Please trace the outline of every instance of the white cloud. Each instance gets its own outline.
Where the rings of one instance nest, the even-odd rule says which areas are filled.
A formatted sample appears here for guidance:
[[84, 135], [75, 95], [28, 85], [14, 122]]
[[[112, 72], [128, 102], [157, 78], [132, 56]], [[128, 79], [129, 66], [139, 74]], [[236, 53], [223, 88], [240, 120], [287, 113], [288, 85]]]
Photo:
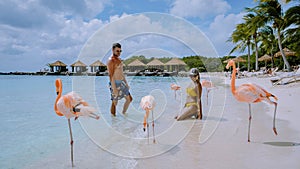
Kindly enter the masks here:
[[[46, 63], [51, 62], [57, 59], [63, 60], [67, 63], [73, 62], [77, 57], [85, 41], [97, 30], [108, 22], [94, 18], [88, 19], [89, 17], [93, 17], [104, 10], [104, 5], [110, 4], [108, 0], [101, 1], [93, 0], [78, 0], [70, 2], [57, 0], [52, 1], [34, 0], [29, 0], [25, 1], [21, 0], [4, 0], [0, 2], [0, 33], [1, 37], [0, 42], [0, 58], [2, 62], [0, 64], [0, 71], [36, 71], [43, 67]], [[16, 61], [19, 63], [18, 67], [11, 68], [12, 63]]]
[[[123, 46], [125, 51], [124, 55], [147, 49], [152, 48], [160, 49], [171, 52], [178, 56], [185, 56], [192, 49], [185, 49], [189, 47], [199, 50], [204, 55], [214, 53], [211, 48], [211, 45], [201, 33], [201, 31], [194, 29], [194, 25], [190, 25], [183, 20], [169, 19], [169, 17], [157, 14], [131, 16], [125, 13], [121, 15], [113, 15], [107, 20], [98, 19], [93, 17], [103, 10], [105, 5], [109, 5], [109, 0], [102, 1], [94, 0], [76, 0], [73, 5], [66, 1], [55, 0], [50, 2], [35, 0], [21, 1], [23, 0], [4, 0], [0, 2], [0, 57], [1, 61], [0, 66], [0, 71], [36, 71], [42, 68], [45, 64], [59, 59], [63, 61], [67, 64], [74, 62], [79, 54], [81, 49], [88, 38], [101, 28], [105, 28], [107, 32], [101, 35], [98, 40], [93, 49], [93, 56], [101, 56], [107, 53], [113, 42], [117, 39], [124, 42]], [[207, 33], [218, 49], [223, 50], [224, 44], [240, 15], [220, 15], [215, 18]], [[221, 0], [213, 0], [208, 4], [216, 10], [207, 9], [204, 3], [197, 8], [198, 2], [193, 1], [186, 10], [191, 12], [186, 16], [192, 16], [203, 17], [207, 15], [197, 14], [197, 10], [203, 11], [207, 10], [210, 15], [224, 13], [230, 6], [225, 2]], [[147, 32], [147, 31], [161, 33], [161, 35], [142, 35], [138, 37], [134, 37], [134, 32]], [[173, 12], [179, 11], [178, 3], [187, 2], [182, 0], [176, 0], [172, 8]], [[10, 67], [17, 59], [19, 64], [18, 67]], [[121, 23], [121, 26], [114, 27], [112, 23]], [[183, 42], [171, 38], [180, 37]], [[206, 0], [199, 0], [202, 2], [207, 4]], [[185, 47], [184, 41], [189, 43]], [[162, 37], [165, 35], [170, 35], [170, 37]], [[69, 16], [73, 12], [77, 14]], [[124, 38], [125, 35], [126, 40], [118, 38]], [[5, 12], [9, 12], [8, 16]]]
[[100, 0], [102, 1], [96, 0], [40, 0], [40, 4], [46, 8], [51, 9], [49, 10], [61, 13], [65, 15], [74, 15], [86, 18], [92, 18], [103, 11], [106, 4], [107, 5], [111, 5], [110, 0]]
[[199, 17], [203, 19], [207, 17], [214, 16], [219, 14], [223, 14], [228, 11], [231, 7], [226, 1], [222, 0], [175, 0], [171, 8], [170, 13], [178, 16], [185, 17]]
[[[210, 43], [201, 31], [191, 24], [182, 19], [165, 14], [151, 13], [143, 14], [131, 15], [107, 24], [102, 30], [94, 34], [94, 36], [86, 45], [83, 51], [81, 51], [80, 60], [90, 63], [96, 59], [101, 59], [105, 62], [110, 55], [111, 44], [115, 42], [121, 42], [123, 50], [122, 56], [125, 58], [133, 54], [137, 51], [144, 51], [148, 49], [159, 49], [170, 52], [177, 56], [183, 56], [195, 54], [199, 54], [205, 56], [216, 56], [216, 52]], [[101, 57], [105, 56], [105, 58]]]
[[241, 23], [244, 13], [239, 13], [239, 14], [219, 15], [215, 17], [214, 21], [210, 24], [209, 28], [206, 33], [207, 35], [214, 45], [219, 54], [219, 55], [224, 56], [222, 55], [227, 55], [233, 46], [233, 44], [229, 42], [226, 42], [229, 38], [235, 28], [236, 24]]

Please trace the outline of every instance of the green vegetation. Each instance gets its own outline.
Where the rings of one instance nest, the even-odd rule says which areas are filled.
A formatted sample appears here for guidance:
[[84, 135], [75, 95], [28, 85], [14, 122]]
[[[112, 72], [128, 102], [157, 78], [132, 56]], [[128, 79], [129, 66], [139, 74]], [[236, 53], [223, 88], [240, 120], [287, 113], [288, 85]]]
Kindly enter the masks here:
[[[127, 65], [133, 61], [137, 59], [146, 64], [150, 62], [150, 61], [154, 59], [154, 57], [148, 58], [144, 57], [146, 56], [141, 55], [139, 56], [132, 56], [129, 58], [125, 60], [124, 61], [125, 65]], [[169, 57], [163, 57], [161, 58], [156, 58], [159, 60], [164, 63], [168, 62], [168, 61], [172, 59]]]
[[[213, 72], [219, 72], [224, 70], [224, 68], [225, 64], [222, 64], [223, 61], [229, 58], [234, 58], [233, 56], [229, 57], [218, 58], [214, 58], [201, 56], [186, 56], [188, 57], [183, 57], [182, 60], [187, 64], [186, 69], [187, 70], [189, 70], [191, 68], [198, 68], [200, 72], [208, 72], [206, 71]], [[140, 55], [142, 56], [133, 56], [123, 61], [127, 65], [136, 59], [138, 59], [144, 63], [146, 64], [155, 58], [145, 58], [147, 57]], [[165, 63], [172, 59], [169, 57], [163, 57], [161, 58], [156, 58], [158, 59], [164, 63]]]
[[[299, 57], [300, 51], [300, 5], [299, 3], [291, 7], [285, 11], [283, 11], [282, 7], [278, 0], [261, 0], [257, 2], [257, 6], [250, 8], [245, 8], [246, 13], [243, 18], [244, 22], [237, 25], [231, 36], [228, 40], [236, 44], [234, 48], [231, 51], [231, 53], [236, 52], [234, 51], [243, 52], [247, 47], [248, 53], [248, 70], [252, 69], [251, 65], [254, 60], [250, 57], [255, 57], [254, 61], [255, 65], [255, 70], [258, 70], [259, 66], [262, 64], [258, 62], [258, 57], [267, 54], [272, 56], [271, 66], [279, 66], [281, 69], [285, 63], [287, 70], [291, 71], [291, 65], [299, 65], [299, 58], [295, 57], [287, 57], [283, 51], [285, 47], [291, 50], [296, 52]], [[274, 54], [279, 51], [283, 57], [274, 58]], [[250, 50], [252, 50], [255, 55], [251, 54]], [[286, 1], [287, 4], [291, 1]], [[299, 2], [298, 0], [293, 2]]]
[[[260, 67], [279, 67], [279, 69], [284, 69], [284, 64], [287, 70], [291, 71], [291, 66], [295, 66], [300, 64], [300, 1], [298, 0], [292, 1], [297, 4], [284, 11], [283, 10], [279, 0], [258, 0], [256, 6], [252, 8], [245, 8], [245, 14], [243, 18], [244, 22], [237, 24], [235, 29], [232, 33], [228, 40], [229, 41], [235, 44], [234, 48], [230, 51], [230, 55], [234, 52], [239, 52], [243, 53], [247, 49], [247, 55], [239, 56], [247, 61], [246, 63], [239, 63], [240, 69], [249, 71], [254, 70], [259, 70]], [[208, 72], [223, 71], [226, 64], [224, 61], [236, 56], [226, 56], [219, 58], [210, 58], [203, 56], [186, 56], [181, 59], [187, 64], [187, 69], [194, 68], [198, 68], [200, 72], [210, 71]], [[134, 60], [138, 59], [147, 65], [153, 58], [147, 58], [141, 55], [142, 56], [132, 56], [131, 58], [124, 60], [125, 64], [128, 64]], [[258, 58], [264, 55], [267, 54], [271, 56], [273, 60], [266, 62], [259, 62]], [[296, 56], [286, 56], [282, 49], [287, 48], [296, 52]], [[164, 63], [165, 63], [172, 58], [164, 57], [165, 58], [157, 58]], [[283, 55], [275, 58], [275, 54], [279, 51]], [[291, 0], [287, 0], [286, 3], [291, 2]]]

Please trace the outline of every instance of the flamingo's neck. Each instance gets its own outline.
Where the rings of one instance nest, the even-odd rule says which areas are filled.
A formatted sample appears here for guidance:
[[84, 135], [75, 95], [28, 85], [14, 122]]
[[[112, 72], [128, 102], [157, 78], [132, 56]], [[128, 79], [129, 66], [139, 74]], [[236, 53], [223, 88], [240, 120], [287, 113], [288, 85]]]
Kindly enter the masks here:
[[236, 89], [235, 86], [236, 72], [236, 67], [235, 62], [232, 67], [233, 68], [231, 82], [231, 90], [234, 95]]
[[59, 87], [59, 94], [57, 95], [54, 107], [55, 112], [59, 115], [62, 115], [62, 113], [58, 111], [57, 104], [58, 100], [60, 99], [62, 94], [61, 95], [62, 91], [62, 87]]

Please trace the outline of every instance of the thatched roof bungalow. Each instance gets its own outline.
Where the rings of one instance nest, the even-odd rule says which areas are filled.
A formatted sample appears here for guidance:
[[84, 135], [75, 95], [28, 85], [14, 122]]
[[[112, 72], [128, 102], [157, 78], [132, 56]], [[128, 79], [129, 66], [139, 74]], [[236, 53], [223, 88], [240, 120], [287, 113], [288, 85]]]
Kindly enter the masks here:
[[107, 68], [107, 66], [99, 60], [96, 61], [90, 65], [91, 70], [92, 74], [94, 72], [104, 72]]
[[50, 70], [50, 72], [65, 72], [69, 70], [66, 68], [68, 66], [62, 62], [58, 60], [59, 61], [57, 61], [53, 63], [49, 64]]
[[138, 72], [145, 69], [146, 68], [146, 64], [145, 64], [138, 59], [137, 59], [133, 61], [126, 66], [129, 71], [132, 72]]
[[175, 72], [184, 71], [187, 69], [185, 69], [187, 64], [185, 62], [178, 58], [173, 58], [165, 64], [167, 66], [167, 70], [168, 72], [172, 72], [177, 71]]
[[77, 61], [71, 65], [72, 71], [74, 73], [79, 73], [87, 71], [87, 65], [78, 60], [79, 61]]

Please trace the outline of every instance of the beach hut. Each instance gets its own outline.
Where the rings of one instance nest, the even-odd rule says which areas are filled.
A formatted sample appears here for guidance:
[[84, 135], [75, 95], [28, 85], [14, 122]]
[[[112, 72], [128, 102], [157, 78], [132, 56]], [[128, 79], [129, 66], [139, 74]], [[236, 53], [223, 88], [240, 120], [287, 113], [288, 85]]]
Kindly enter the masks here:
[[79, 61], [77, 61], [71, 65], [72, 71], [74, 73], [79, 73], [87, 71], [87, 65], [78, 60]]
[[147, 64], [148, 69], [157, 69], [164, 70], [164, 68], [165, 64], [159, 60], [155, 58], [156, 59], [154, 59]]
[[144, 70], [146, 67], [146, 65], [138, 59], [137, 59], [133, 61], [126, 66], [129, 71], [132, 72], [138, 72]]
[[57, 61], [53, 63], [49, 64], [50, 70], [50, 72], [65, 72], [69, 70], [66, 68], [68, 66], [62, 62], [58, 60], [59, 61]]
[[107, 69], [106, 65], [99, 60], [96, 61], [90, 65], [91, 70], [92, 74], [94, 72], [103, 72]]
[[178, 58], [173, 58], [165, 64], [167, 67], [167, 71], [170, 72], [174, 71], [178, 72], [181, 71], [185, 71], [186, 63], [180, 59]]

